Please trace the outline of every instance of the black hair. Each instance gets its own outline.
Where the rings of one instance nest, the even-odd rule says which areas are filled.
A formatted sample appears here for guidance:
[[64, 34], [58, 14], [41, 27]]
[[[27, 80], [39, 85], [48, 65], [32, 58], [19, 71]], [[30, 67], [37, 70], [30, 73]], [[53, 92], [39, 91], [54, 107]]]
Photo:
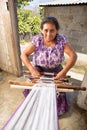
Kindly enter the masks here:
[[57, 19], [54, 17], [51, 16], [44, 18], [41, 23], [41, 27], [40, 25], [41, 29], [43, 29], [43, 25], [46, 23], [53, 23], [58, 31], [60, 28], [60, 26]]

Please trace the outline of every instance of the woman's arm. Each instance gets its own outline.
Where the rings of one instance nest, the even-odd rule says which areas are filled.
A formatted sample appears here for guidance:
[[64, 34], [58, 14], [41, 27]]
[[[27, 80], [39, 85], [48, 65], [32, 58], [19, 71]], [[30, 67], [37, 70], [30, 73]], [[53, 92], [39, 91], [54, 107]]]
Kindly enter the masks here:
[[76, 61], [77, 57], [77, 56], [75, 52], [71, 46], [70, 44], [65, 44], [64, 47], [64, 51], [69, 57], [69, 59], [64, 68], [59, 72], [55, 78], [63, 78], [70, 69], [72, 68]]
[[21, 55], [21, 59], [22, 61], [25, 65], [30, 71], [33, 77], [34, 76], [40, 76], [40, 74], [31, 63], [28, 57], [28, 56], [34, 52], [35, 50], [35, 46], [32, 44], [30, 44], [23, 52]]

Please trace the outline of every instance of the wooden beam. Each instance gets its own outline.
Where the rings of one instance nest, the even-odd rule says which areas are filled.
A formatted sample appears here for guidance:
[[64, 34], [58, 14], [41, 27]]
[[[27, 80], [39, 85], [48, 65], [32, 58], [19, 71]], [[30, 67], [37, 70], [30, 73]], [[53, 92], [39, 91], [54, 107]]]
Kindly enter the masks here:
[[16, 4], [16, 0], [8, 0], [8, 8], [10, 15], [11, 20], [12, 34], [12, 47], [14, 54], [14, 55], [10, 57], [12, 58], [13, 56], [14, 60], [14, 64], [13, 62], [14, 66], [15, 66], [13, 71], [15, 71], [13, 73], [18, 76], [20, 76], [22, 72], [22, 65], [20, 57], [20, 45], [19, 40], [18, 25], [17, 13]]
[[[74, 86], [67, 84], [61, 83], [56, 83], [55, 85], [57, 90], [58, 89], [72, 89], [77, 90], [86, 91], [86, 89], [87, 88], [78, 86]], [[10, 79], [9, 84], [17, 85], [26, 86], [32, 86], [32, 88], [34, 84], [35, 86], [35, 83], [29, 82], [25, 82], [15, 81], [11, 81]]]
[[[33, 90], [32, 89], [36, 86], [24, 86], [20, 85], [10, 84], [10, 88], [25, 89]], [[73, 92], [75, 90], [73, 89], [65, 89], [57, 88], [56, 91], [59, 92]], [[41, 88], [41, 87], [40, 86], [40, 88]]]

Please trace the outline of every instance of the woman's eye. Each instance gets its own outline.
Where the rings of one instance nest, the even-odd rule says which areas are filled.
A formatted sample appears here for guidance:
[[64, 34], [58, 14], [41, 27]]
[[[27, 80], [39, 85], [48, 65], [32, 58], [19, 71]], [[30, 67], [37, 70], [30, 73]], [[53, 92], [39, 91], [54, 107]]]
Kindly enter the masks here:
[[44, 30], [47, 34], [47, 32], [53, 33], [55, 31], [53, 30], [46, 30], [48, 29]]
[[54, 30], [51, 30], [51, 32], [54, 32]]
[[45, 30], [45, 32], [48, 32], [48, 30]]

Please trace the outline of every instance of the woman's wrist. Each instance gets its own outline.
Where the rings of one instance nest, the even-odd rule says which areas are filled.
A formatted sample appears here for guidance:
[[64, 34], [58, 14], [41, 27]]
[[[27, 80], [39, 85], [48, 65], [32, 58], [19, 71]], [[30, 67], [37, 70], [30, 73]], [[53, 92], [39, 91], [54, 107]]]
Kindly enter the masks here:
[[28, 67], [28, 68], [30, 71], [31, 72], [32, 72], [36, 69], [30, 64]]
[[63, 75], [66, 75], [67, 74], [67, 70], [63, 69], [61, 71]]

